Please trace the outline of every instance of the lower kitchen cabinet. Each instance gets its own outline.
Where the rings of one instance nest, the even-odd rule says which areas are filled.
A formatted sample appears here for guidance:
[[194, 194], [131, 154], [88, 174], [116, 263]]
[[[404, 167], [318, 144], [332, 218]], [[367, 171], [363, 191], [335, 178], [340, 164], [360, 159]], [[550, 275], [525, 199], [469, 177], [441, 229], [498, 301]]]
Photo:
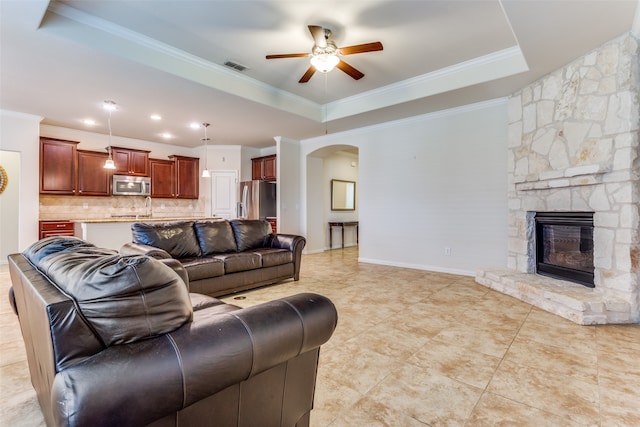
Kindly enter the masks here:
[[63, 220], [58, 221], [39, 221], [39, 238], [41, 239], [46, 237], [55, 236], [74, 236], [74, 223], [69, 221]]

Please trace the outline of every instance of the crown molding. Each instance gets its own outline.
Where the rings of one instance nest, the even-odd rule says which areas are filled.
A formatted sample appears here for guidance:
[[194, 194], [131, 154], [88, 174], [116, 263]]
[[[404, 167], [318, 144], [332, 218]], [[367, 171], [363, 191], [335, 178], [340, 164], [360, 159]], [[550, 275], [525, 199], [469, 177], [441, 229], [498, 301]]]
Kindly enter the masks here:
[[497, 79], [527, 71], [529, 68], [519, 46], [512, 47], [502, 50], [429, 73], [386, 86], [375, 90], [366, 92], [326, 104], [326, 121], [341, 119], [349, 116], [398, 104]]

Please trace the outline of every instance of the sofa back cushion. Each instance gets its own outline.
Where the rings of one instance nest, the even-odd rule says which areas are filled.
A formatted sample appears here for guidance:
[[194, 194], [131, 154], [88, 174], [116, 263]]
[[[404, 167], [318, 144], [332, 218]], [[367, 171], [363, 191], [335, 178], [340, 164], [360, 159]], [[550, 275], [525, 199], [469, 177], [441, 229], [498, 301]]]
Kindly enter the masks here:
[[156, 247], [164, 250], [176, 259], [200, 256], [201, 252], [194, 230], [192, 221], [180, 221], [178, 222], [163, 222], [135, 223], [131, 226], [133, 243], [143, 244]]
[[237, 252], [237, 246], [233, 231], [230, 224], [227, 220], [209, 220], [207, 221], [195, 221], [194, 228], [202, 254], [207, 255], [218, 253]]
[[91, 248], [95, 248], [95, 245], [73, 236], [52, 236], [40, 240], [34, 243], [23, 252], [23, 255], [31, 261], [34, 265], [38, 265], [41, 259], [49, 255], [71, 248], [80, 247]]
[[[32, 254], [42, 252], [42, 248], [35, 251], [29, 249], [23, 254], [61, 290], [73, 300], [84, 318], [105, 346], [128, 343], [156, 336], [176, 329], [192, 318], [192, 310], [186, 285], [176, 272], [168, 266], [157, 260], [143, 255], [122, 255], [112, 250], [80, 245], [76, 245], [41, 257], [28, 258]], [[74, 340], [74, 337], [60, 337], [54, 339]]]
[[270, 236], [272, 231], [270, 223], [264, 220], [243, 220], [239, 219], [230, 221], [232, 229], [233, 229], [238, 251], [240, 252], [256, 248], [264, 247]]

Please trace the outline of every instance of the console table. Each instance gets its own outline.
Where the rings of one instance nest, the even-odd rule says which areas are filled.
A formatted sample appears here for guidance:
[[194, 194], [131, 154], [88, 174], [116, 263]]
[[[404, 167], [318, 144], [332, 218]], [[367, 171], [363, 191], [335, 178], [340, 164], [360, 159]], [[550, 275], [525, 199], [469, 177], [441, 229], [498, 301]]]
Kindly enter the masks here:
[[359, 221], [348, 221], [346, 222], [329, 222], [329, 249], [332, 249], [332, 231], [333, 227], [341, 227], [342, 248], [344, 248], [344, 227], [353, 226], [356, 228], [356, 243], [359, 243]]

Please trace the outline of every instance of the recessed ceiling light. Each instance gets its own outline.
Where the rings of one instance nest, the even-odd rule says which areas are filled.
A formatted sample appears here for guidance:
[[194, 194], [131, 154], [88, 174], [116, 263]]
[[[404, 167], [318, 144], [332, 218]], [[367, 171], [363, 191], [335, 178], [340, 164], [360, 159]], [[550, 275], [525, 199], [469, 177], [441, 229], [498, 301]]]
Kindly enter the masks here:
[[92, 119], [84, 119], [83, 122], [85, 125], [90, 126], [94, 126], [96, 124], [94, 120]]
[[201, 127], [201, 123], [193, 122], [191, 123], [190, 123], [189, 127], [193, 129], [199, 129]]
[[171, 139], [173, 137], [170, 133], [166, 132], [162, 133], [161, 136], [165, 139]]
[[156, 114], [152, 114], [150, 117], [152, 120], [157, 121], [161, 120], [163, 118], [160, 115]]

